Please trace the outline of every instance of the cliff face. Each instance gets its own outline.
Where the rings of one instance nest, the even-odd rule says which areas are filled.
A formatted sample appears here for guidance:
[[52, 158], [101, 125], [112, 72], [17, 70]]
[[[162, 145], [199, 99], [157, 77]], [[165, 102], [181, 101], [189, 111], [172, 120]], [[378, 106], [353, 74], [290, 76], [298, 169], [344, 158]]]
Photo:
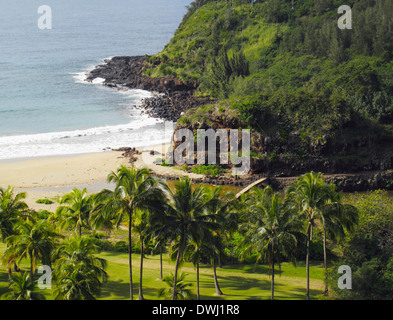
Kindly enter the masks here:
[[[326, 174], [353, 173], [383, 171], [389, 171], [393, 166], [393, 151], [369, 148], [374, 142], [366, 136], [350, 143], [342, 140], [326, 136], [313, 142], [301, 139], [299, 132], [289, 132], [284, 138], [280, 131], [267, 133], [251, 130], [251, 169], [250, 174], [267, 176], [284, 177], [296, 176], [311, 171], [322, 172]], [[222, 115], [217, 115], [219, 107], [215, 108], [206, 108], [204, 113], [205, 117], [193, 119], [190, 122], [179, 120], [174, 131], [185, 128], [195, 132], [199, 129], [241, 129], [248, 126], [237, 117], [232, 117], [228, 114]], [[184, 118], [194, 113], [194, 108], [185, 113]], [[219, 144], [217, 140], [217, 150], [219, 150]], [[180, 145], [179, 141], [175, 146]], [[196, 143], [194, 149], [196, 150]]]

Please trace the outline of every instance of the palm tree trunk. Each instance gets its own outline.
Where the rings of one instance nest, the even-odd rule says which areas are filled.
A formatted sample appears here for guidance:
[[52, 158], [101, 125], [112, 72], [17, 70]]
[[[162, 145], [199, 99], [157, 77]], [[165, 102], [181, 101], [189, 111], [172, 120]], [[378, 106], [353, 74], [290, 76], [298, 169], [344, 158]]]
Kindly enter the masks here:
[[173, 291], [172, 300], [177, 300], [177, 292], [176, 288], [177, 282], [177, 277], [180, 260], [180, 256], [181, 246], [180, 244], [178, 251], [176, 261], [174, 277], [173, 286]]
[[139, 290], [139, 300], [144, 300], [142, 286], [143, 272], [143, 268], [144, 250], [144, 246], [143, 242], [144, 240], [142, 235], [141, 238], [141, 250], [140, 267], [140, 273]]
[[197, 270], [197, 300], [200, 300], [200, 295], [199, 280], [199, 263], [198, 261], [196, 266]]
[[30, 257], [30, 262], [31, 260], [30, 265], [30, 282], [32, 285], [33, 281], [34, 271], [33, 272], [34, 266], [34, 259], [31, 255]]
[[133, 288], [132, 269], [132, 253], [131, 238], [132, 234], [131, 233], [132, 219], [130, 214], [129, 219], [129, 225], [128, 240], [129, 244], [128, 242], [129, 261], [129, 269], [130, 287], [130, 300], [133, 300]]
[[310, 245], [311, 232], [310, 227], [308, 231], [307, 244], [306, 262], [306, 276], [307, 280], [306, 293], [306, 299], [309, 300], [309, 263]]
[[323, 246], [324, 252], [324, 259], [325, 277], [325, 291], [324, 293], [326, 297], [328, 295], [328, 291], [327, 274], [327, 258], [326, 241], [326, 230], [324, 230]]
[[163, 252], [162, 247], [161, 245], [160, 247], [160, 280], [162, 280], [163, 276], [163, 266], [162, 255], [162, 250]]
[[271, 300], [274, 300], [274, 288], [275, 274], [274, 265], [275, 267], [274, 262], [274, 248], [272, 244], [272, 271], [271, 288]]
[[177, 278], [180, 261], [181, 256], [182, 254], [183, 246], [185, 238], [185, 233], [184, 228], [181, 232], [180, 238], [178, 251], [176, 261], [175, 272], [174, 276], [173, 289], [173, 293], [172, 300], [177, 300], [177, 287], [176, 289], [177, 283]]
[[223, 293], [220, 288], [218, 282], [216, 271], [216, 266], [215, 257], [213, 257], [213, 265], [214, 281], [216, 291], [216, 295], [223, 295]]

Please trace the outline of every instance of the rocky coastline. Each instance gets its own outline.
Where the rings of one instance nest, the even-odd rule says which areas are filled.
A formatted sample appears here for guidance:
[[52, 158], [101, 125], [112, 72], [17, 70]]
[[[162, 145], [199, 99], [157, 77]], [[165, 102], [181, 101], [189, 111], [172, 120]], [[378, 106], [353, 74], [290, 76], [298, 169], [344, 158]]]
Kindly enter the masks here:
[[[105, 60], [103, 64], [90, 71], [85, 80], [92, 82], [97, 78], [105, 79], [103, 85], [120, 90], [135, 89], [141, 89], [155, 93], [152, 98], [143, 99], [141, 108], [151, 116], [175, 122], [189, 109], [213, 102], [210, 98], [198, 99], [194, 95], [199, 83], [185, 83], [169, 77], [155, 78], [146, 76], [142, 73], [146, 67], [145, 61], [148, 56], [121, 56]], [[334, 183], [339, 191], [350, 192], [359, 192], [380, 189], [393, 189], [393, 170], [372, 170], [358, 173], [339, 173], [331, 172], [325, 175], [325, 181]], [[262, 175], [255, 173], [245, 177], [235, 177], [226, 175], [215, 178], [208, 176], [193, 182], [220, 185], [237, 186], [241, 187], [246, 186], [262, 177]], [[277, 171], [268, 171], [266, 183], [277, 189], [283, 189], [294, 181], [298, 177], [273, 173]], [[124, 148], [124, 156], [133, 162], [137, 153], [133, 147], [132, 152], [127, 152], [128, 148]], [[177, 174], [161, 176], [172, 181], [178, 179]]]
[[157, 78], [145, 76], [143, 73], [146, 67], [145, 61], [148, 56], [118, 56], [104, 61], [105, 63], [90, 71], [87, 76], [86, 81], [91, 82], [98, 78], [105, 79], [103, 85], [121, 90], [134, 89], [139, 89], [149, 91], [154, 93], [153, 97], [143, 99], [140, 107], [148, 114], [153, 117], [160, 118], [169, 121], [177, 121], [183, 113], [192, 108], [213, 102], [210, 98], [197, 98], [193, 95], [199, 84], [198, 82], [185, 83], [174, 78], [170, 77], [163, 77]]

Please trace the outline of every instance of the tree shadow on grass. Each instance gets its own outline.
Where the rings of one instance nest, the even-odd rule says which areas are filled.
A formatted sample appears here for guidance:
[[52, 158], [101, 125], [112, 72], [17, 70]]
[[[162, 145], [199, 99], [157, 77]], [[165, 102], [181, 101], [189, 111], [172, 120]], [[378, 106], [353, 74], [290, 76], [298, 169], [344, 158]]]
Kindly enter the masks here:
[[[255, 300], [269, 300], [271, 293], [271, 278], [265, 280], [251, 277], [233, 276], [228, 276], [222, 277], [218, 276], [218, 280], [220, 287], [224, 294], [224, 296], [215, 296], [201, 295], [201, 299], [211, 300], [222, 299], [236, 299]], [[287, 300], [305, 300], [306, 296], [306, 287], [294, 287], [288, 288], [286, 285], [279, 282], [279, 277], [276, 273], [277, 278], [274, 285], [275, 297], [276, 300], [284, 299]], [[202, 292], [206, 290], [214, 291], [214, 281], [213, 276], [208, 275], [200, 283], [200, 287]], [[315, 289], [310, 289], [310, 297], [320, 295], [324, 291]]]
[[[248, 274], [257, 274], [262, 275], [260, 274], [270, 275], [271, 271], [271, 269], [269, 274], [269, 269], [268, 265], [264, 264], [238, 264], [234, 265], [231, 265], [230, 268], [233, 269], [241, 270]], [[288, 270], [284, 270], [288, 267], [285, 265], [282, 266], [281, 273], [280, 271], [277, 262], [275, 265], [275, 274], [278, 275], [286, 275], [284, 274], [292, 272]], [[297, 270], [301, 271], [301, 269], [305, 268], [305, 262], [303, 261], [298, 261], [296, 265], [297, 266], [291, 265], [292, 270]], [[311, 261], [310, 264], [310, 268], [322, 268], [323, 266], [323, 262], [317, 261]], [[283, 263], [287, 264], [287, 262]]]
[[[103, 299], [130, 300], [130, 286], [128, 282], [121, 280], [116, 281], [114, 280], [108, 280], [104, 285], [101, 292], [99, 299]], [[158, 300], [157, 296], [158, 288], [143, 287], [143, 293], [146, 300]], [[134, 294], [133, 296], [134, 300], [137, 300], [139, 295], [139, 282], [134, 282]], [[146, 298], [147, 296], [150, 298]]]
[[[270, 281], [253, 278], [247, 278], [239, 276], [228, 276], [222, 277], [218, 275], [218, 279], [219, 285], [224, 294], [224, 296], [233, 298], [238, 297], [243, 297], [247, 295], [247, 294], [239, 292], [239, 294], [234, 293], [237, 291], [242, 291], [253, 290], [257, 289], [264, 290], [268, 287], [270, 290]], [[201, 291], [209, 290], [211, 291], [215, 291], [214, 286], [214, 277], [211, 275], [205, 275], [203, 280], [200, 281], [200, 287]], [[225, 298], [217, 295], [212, 296], [208, 296], [204, 295], [201, 297], [209, 299], [223, 299]]]
[[[293, 288], [291, 291], [290, 297], [291, 296], [299, 298], [297, 299], [296, 300], [305, 300], [306, 298], [306, 288]], [[315, 296], [323, 294], [324, 290], [311, 289], [309, 291], [309, 295], [311, 300], [313, 299], [313, 295], [315, 298]], [[293, 299], [295, 300], [295, 298]], [[294, 293], [295, 292], [297, 293]]]

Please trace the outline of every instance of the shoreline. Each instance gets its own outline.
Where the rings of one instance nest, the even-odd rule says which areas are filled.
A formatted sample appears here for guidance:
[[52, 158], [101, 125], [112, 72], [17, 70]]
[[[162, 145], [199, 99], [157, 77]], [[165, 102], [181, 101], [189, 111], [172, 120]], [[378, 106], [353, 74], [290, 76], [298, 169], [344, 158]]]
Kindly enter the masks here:
[[[263, 186], [268, 184], [277, 189], [283, 189], [294, 181], [297, 177], [278, 176], [271, 174], [262, 175], [258, 174], [250, 174], [246, 176], [236, 177], [227, 174], [214, 178], [194, 173], [186, 172], [175, 166], [169, 167], [155, 164], [155, 159], [164, 157], [171, 143], [167, 143], [133, 148], [129, 146], [117, 149], [109, 148], [100, 152], [78, 154], [46, 156], [31, 158], [26, 157], [6, 160], [0, 160], [0, 187], [5, 188], [10, 185], [17, 190], [25, 191], [29, 194], [35, 193], [31, 198], [37, 199], [69, 192], [74, 187], [82, 188], [88, 186], [88, 191], [97, 192], [108, 186], [106, 179], [109, 173], [116, 170], [119, 165], [142, 167], [148, 168], [154, 176], [168, 180], [176, 180], [180, 177], [188, 176], [197, 184], [201, 183], [206, 184], [239, 187], [245, 187], [263, 177], [267, 179]], [[196, 84], [179, 83], [171, 79], [161, 79], [149, 78], [142, 75], [143, 61], [145, 56], [113, 57], [103, 60], [104, 64], [98, 66], [86, 73], [84, 81], [93, 82], [98, 77], [105, 79], [101, 85], [117, 88], [121, 83], [122, 89], [141, 89], [170, 95], [170, 99], [165, 95], [142, 100], [142, 107], [148, 114], [165, 119], [171, 119], [176, 120], [183, 111], [203, 102], [191, 99], [189, 94], [195, 90]], [[339, 191], [349, 192], [364, 191], [379, 189], [393, 189], [393, 171], [385, 171], [325, 174], [325, 181], [334, 183]], [[177, 107], [185, 103], [185, 109]], [[39, 207], [34, 203], [33, 209]]]
[[10, 160], [11, 161], [0, 162], [0, 186], [6, 186], [10, 185], [15, 188], [21, 189], [32, 188], [46, 188], [73, 185], [81, 185], [106, 180], [106, 175], [118, 165], [126, 163], [126, 159], [122, 157], [121, 152], [109, 151], [104, 152], [70, 155], [65, 156], [61, 155], [57, 156], [53, 156]]
[[[74, 188], [87, 188], [88, 192], [96, 193], [105, 188], [110, 188], [110, 184], [106, 180], [108, 175], [111, 171], [115, 171], [121, 165], [131, 166], [131, 163], [137, 167], [145, 167], [152, 171], [157, 177], [164, 177], [174, 175], [187, 175], [183, 171], [172, 168], [156, 165], [154, 162], [158, 156], [165, 153], [170, 143], [143, 147], [135, 149], [140, 152], [132, 163], [123, 150], [116, 149], [111, 151], [71, 155], [63, 156], [64, 155], [43, 157], [19, 159], [12, 159], [0, 162], [0, 187], [5, 188], [9, 186], [13, 187], [16, 192], [26, 192], [27, 197], [25, 200], [31, 209], [38, 210], [53, 210], [56, 206], [56, 202], [52, 205], [37, 204], [36, 200], [45, 198], [54, 199], [57, 197], [69, 192]], [[200, 178], [200, 175], [192, 174], [192, 178]]]
[[[121, 148], [122, 150], [105, 151], [80, 155], [75, 155], [33, 158], [6, 162], [0, 162], [0, 188], [14, 187], [15, 192], [27, 192], [25, 201], [32, 210], [55, 210], [57, 206], [55, 201], [57, 197], [69, 192], [74, 188], [86, 188], [88, 192], [95, 193], [112, 186], [106, 180], [108, 173], [116, 170], [121, 164], [129, 167], [133, 165], [138, 168], [144, 167], [150, 170], [154, 176], [170, 181], [177, 180], [181, 177], [189, 176], [195, 184], [204, 184], [237, 187], [245, 187], [262, 177], [258, 175], [250, 175], [236, 178], [229, 175], [225, 175], [213, 178], [199, 174], [186, 172], [175, 166], [171, 167], [156, 165], [155, 160], [159, 157], [163, 157], [170, 145], [169, 143], [152, 146], [148, 146], [141, 148]], [[391, 189], [388, 183], [393, 181], [393, 172], [388, 171], [366, 172], [361, 173], [324, 175], [325, 181], [335, 183], [338, 191], [351, 192], [360, 192], [378, 189]], [[282, 190], [293, 182], [298, 177], [281, 177], [267, 176], [263, 186], [270, 185], [275, 189]], [[37, 204], [36, 200], [46, 198], [55, 200], [53, 205]], [[126, 152], [133, 149], [135, 152]]]

